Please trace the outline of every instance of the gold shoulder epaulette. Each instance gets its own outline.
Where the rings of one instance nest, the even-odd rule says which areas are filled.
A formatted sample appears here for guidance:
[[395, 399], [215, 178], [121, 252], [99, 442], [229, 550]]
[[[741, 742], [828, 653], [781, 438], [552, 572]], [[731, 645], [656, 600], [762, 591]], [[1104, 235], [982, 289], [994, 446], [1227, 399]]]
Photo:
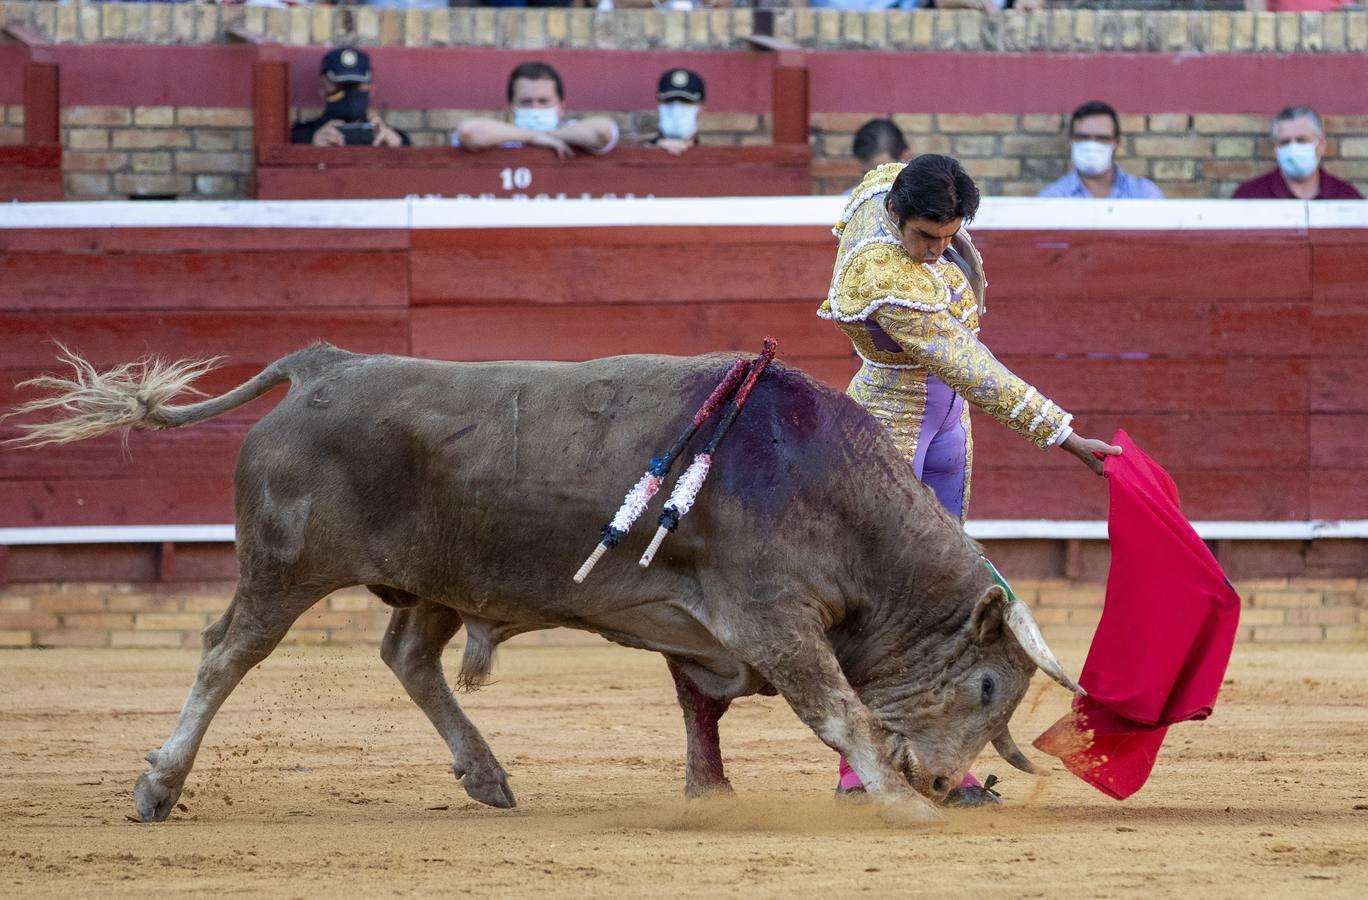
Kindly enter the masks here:
[[833, 229], [838, 238], [856, 208], [875, 194], [882, 193], [890, 189], [897, 176], [907, 164], [901, 163], [887, 163], [874, 168], [867, 173], [853, 192], [840, 218]]

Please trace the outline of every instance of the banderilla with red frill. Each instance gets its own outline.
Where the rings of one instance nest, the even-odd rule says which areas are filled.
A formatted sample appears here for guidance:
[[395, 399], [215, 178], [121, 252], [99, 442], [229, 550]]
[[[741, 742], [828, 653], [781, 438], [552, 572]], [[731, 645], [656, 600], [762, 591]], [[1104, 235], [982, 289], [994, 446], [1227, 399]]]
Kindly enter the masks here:
[[600, 542], [572, 578], [577, 583], [582, 583], [608, 549], [617, 545], [644, 511], [663, 483], [675, 461], [682, 454], [697, 431], [726, 399], [735, 392], [708, 442], [678, 481], [660, 518], [658, 531], [640, 562], [641, 567], [647, 567], [666, 535], [677, 528], [679, 521], [691, 509], [711, 465], [712, 455], [739, 413], [756, 382], [777, 351], [777, 340], [766, 337], [761, 355], [748, 365], [743, 359], [735, 361], [695, 414], [688, 426], [662, 456], [651, 458], [648, 468], [628, 492], [615, 516], [600, 532]]

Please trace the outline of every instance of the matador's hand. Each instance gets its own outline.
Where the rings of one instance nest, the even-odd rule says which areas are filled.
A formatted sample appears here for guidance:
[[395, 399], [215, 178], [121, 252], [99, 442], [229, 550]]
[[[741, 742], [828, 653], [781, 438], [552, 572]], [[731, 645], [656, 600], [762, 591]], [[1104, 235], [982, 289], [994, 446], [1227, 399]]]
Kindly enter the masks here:
[[1102, 475], [1104, 470], [1102, 456], [1110, 456], [1121, 455], [1123, 449], [1100, 440], [1084, 438], [1075, 432], [1070, 434], [1061, 445], [1065, 449], [1077, 457], [1097, 474]]

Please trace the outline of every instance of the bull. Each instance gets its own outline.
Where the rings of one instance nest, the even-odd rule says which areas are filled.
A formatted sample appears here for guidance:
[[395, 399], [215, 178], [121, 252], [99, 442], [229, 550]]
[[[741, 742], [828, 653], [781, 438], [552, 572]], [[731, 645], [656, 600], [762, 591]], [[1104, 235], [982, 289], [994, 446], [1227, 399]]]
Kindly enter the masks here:
[[441, 666], [441, 651], [464, 625], [467, 637], [456, 686], [471, 689], [486, 681], [497, 645], [519, 633], [555, 627], [586, 629], [624, 646], [660, 652], [667, 660], [686, 725], [685, 792], [691, 796], [728, 789], [717, 724], [734, 698], [777, 692], [822, 741], [848, 758], [869, 792], [896, 821], [927, 820], [989, 742], [1012, 766], [1032, 771], [1007, 728], [1037, 666], [1069, 689], [1079, 690], [1048, 649], [1027, 608], [994, 582], [975, 543], [917, 479], [869, 414], [843, 395], [777, 362], [766, 371], [720, 450], [696, 508], [649, 569], [639, 568], [631, 546], [607, 557], [583, 585], [570, 577], [645, 456], [682, 427], [735, 357], [626, 356], [573, 364], [545, 362], [456, 363], [359, 354], [322, 344], [291, 353], [225, 394], [180, 406], [171, 404], [211, 363], [147, 361], [101, 372], [71, 353], [72, 378], [47, 376], [28, 382], [48, 392], [18, 411], [62, 410], [57, 420], [29, 424], [14, 442], [35, 447], [128, 428], [177, 429], [218, 416], [288, 381], [289, 392], [245, 437], [234, 473], [238, 583], [224, 615], [204, 630], [200, 667], [173, 731], [135, 785], [136, 812], [142, 821], [163, 821], [174, 808], [213, 716], [245, 674], [273, 651], [297, 617], [332, 591], [363, 584], [393, 608], [380, 655], [449, 746], [457, 779], [474, 800], [501, 809], [516, 805], [505, 771], [454, 695]]

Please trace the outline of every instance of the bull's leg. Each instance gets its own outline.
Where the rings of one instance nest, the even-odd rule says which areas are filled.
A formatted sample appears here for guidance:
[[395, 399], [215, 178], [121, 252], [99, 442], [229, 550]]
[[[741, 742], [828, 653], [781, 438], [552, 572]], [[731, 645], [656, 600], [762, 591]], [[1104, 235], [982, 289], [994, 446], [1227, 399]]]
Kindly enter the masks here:
[[711, 697], [703, 693], [698, 687], [677, 665], [673, 659], [666, 659], [676, 687], [677, 696], [684, 715], [687, 749], [685, 791], [687, 797], [699, 797], [712, 792], [732, 792], [732, 786], [725, 776], [720, 747], [718, 723], [729, 707], [730, 700]]
[[204, 649], [197, 676], [170, 737], [161, 747], [146, 754], [152, 768], [139, 778], [135, 787], [135, 803], [139, 818], [145, 822], [165, 820], [179, 797], [205, 733], [216, 712], [245, 675], [273, 651], [298, 616], [319, 599], [317, 592], [262, 590], [241, 582], [231, 603], [221, 618], [202, 632]]
[[739, 628], [737, 634], [765, 634], [765, 640], [741, 640], [730, 649], [770, 681], [799, 717], [826, 744], [844, 756], [863, 781], [869, 795], [885, 803], [894, 820], [911, 822], [934, 821], [940, 817], [933, 807], [911, 787], [896, 757], [900, 750], [894, 738], [860, 700], [848, 682], [825, 635], [818, 628], [790, 633], [777, 632], [772, 619]]
[[427, 716], [448, 746], [453, 756], [453, 771], [469, 796], [478, 801], [497, 808], [513, 808], [517, 802], [508, 784], [506, 774], [477, 728], [462, 711], [445, 678], [441, 663], [442, 650], [463, 624], [458, 611], [425, 600], [415, 607], [394, 610], [381, 647], [381, 657], [399, 679], [409, 696]]

